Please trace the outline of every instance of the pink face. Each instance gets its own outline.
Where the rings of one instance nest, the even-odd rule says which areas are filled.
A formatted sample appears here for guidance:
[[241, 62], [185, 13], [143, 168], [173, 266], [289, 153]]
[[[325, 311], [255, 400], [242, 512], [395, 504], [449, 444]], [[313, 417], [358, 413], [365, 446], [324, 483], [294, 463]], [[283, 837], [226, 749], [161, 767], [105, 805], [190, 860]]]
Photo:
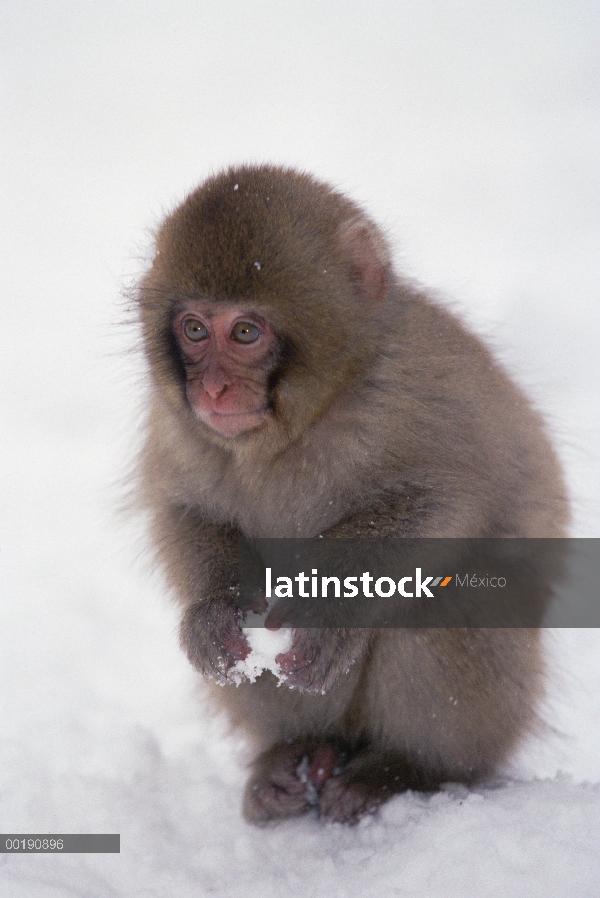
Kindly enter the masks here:
[[259, 426], [266, 421], [270, 414], [267, 404], [267, 382], [272, 354], [275, 344], [275, 336], [272, 326], [263, 319], [239, 306], [216, 307], [201, 303], [189, 303], [176, 317], [174, 323], [175, 334], [183, 356], [187, 376], [186, 396], [196, 416], [212, 429], [227, 437], [233, 437]]

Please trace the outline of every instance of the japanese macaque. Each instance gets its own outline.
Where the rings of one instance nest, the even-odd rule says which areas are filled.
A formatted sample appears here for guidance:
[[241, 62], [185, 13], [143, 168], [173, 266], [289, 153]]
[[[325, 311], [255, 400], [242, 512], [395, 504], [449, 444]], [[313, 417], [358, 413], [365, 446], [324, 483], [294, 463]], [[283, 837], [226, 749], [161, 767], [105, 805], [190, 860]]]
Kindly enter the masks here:
[[140, 495], [149, 514], [156, 555], [182, 608], [181, 643], [194, 667], [211, 679], [215, 699], [245, 732], [255, 756], [244, 800], [245, 817], [256, 824], [301, 813], [315, 806], [329, 820], [353, 822], [402, 789], [430, 790], [449, 780], [471, 783], [497, 770], [536, 720], [535, 708], [543, 689], [544, 670], [539, 629], [295, 629], [291, 648], [277, 658], [285, 683], [266, 671], [254, 682], [233, 683], [232, 670], [249, 652], [238, 605], [237, 538], [432, 537], [561, 537], [569, 515], [561, 472], [539, 416], [483, 345], [456, 317], [394, 271], [384, 234], [354, 202], [309, 175], [267, 165], [234, 168], [208, 179], [168, 216], [157, 232], [154, 262], [139, 286], [138, 303], [151, 387], [146, 443], [140, 456]]

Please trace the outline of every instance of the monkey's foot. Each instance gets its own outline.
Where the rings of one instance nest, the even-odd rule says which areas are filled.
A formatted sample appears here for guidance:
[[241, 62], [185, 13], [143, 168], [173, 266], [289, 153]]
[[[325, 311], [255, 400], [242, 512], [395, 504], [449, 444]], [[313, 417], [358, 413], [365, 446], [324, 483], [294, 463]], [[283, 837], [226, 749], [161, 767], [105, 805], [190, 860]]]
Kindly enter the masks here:
[[319, 806], [321, 817], [335, 822], [355, 824], [364, 816], [373, 813], [394, 793], [384, 784], [377, 785], [365, 781], [355, 780], [342, 774], [332, 778], [325, 783], [320, 797]]
[[277, 746], [264, 753], [254, 765], [254, 774], [247, 784], [242, 811], [247, 821], [259, 825], [277, 819], [299, 815], [319, 804], [319, 795], [324, 785], [337, 771], [343, 759], [342, 751], [332, 744], [301, 741]]
[[319, 800], [319, 808], [321, 817], [335, 822], [355, 824], [364, 816], [375, 812], [380, 806], [394, 795], [411, 789], [426, 792], [435, 791], [439, 786], [439, 779], [432, 775], [427, 775], [392, 753], [378, 753], [368, 748], [356, 755], [342, 769], [324, 783]]

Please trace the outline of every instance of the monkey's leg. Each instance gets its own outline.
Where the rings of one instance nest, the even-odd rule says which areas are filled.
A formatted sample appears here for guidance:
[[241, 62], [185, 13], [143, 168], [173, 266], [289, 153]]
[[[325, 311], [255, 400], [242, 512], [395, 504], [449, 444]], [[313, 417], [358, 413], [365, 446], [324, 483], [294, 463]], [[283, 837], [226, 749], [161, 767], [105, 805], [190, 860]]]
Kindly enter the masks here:
[[247, 821], [256, 824], [263, 824], [269, 821], [302, 814], [319, 803], [319, 793], [323, 786], [339, 769], [345, 757], [341, 747], [331, 742], [311, 739], [304, 739], [274, 746], [262, 754], [253, 765], [253, 774], [248, 782], [244, 798], [243, 811]]
[[371, 748], [366, 748], [352, 759], [336, 774], [324, 782], [319, 801], [320, 816], [336, 822], [355, 823], [364, 815], [374, 813], [381, 805], [395, 794], [410, 790], [429, 792], [438, 789], [442, 782], [440, 778], [426, 774], [414, 768], [399, 756], [389, 753], [383, 753]]

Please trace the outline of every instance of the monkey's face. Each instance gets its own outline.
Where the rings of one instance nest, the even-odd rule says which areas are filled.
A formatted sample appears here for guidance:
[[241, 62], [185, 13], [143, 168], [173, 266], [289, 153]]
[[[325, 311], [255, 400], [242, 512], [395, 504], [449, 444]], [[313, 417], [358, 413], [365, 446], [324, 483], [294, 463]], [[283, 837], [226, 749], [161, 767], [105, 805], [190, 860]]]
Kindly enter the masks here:
[[242, 305], [218, 306], [189, 301], [176, 315], [173, 323], [174, 333], [181, 355], [186, 375], [185, 390], [187, 400], [196, 417], [213, 430], [226, 437], [234, 437], [265, 424], [271, 414], [268, 402], [268, 378], [273, 365], [276, 340], [274, 330], [268, 322]]
[[261, 451], [272, 453], [293, 442], [335, 405], [338, 395], [360, 381], [378, 351], [386, 323], [381, 311], [388, 294], [388, 255], [383, 236], [353, 203], [307, 176], [267, 166], [232, 170], [208, 180], [165, 220], [157, 234], [153, 266], [142, 280], [138, 296], [146, 351], [155, 385], [180, 415], [182, 398], [197, 419], [200, 432], [208, 428], [217, 445], [225, 438], [228, 450], [248, 443], [261, 443]]

